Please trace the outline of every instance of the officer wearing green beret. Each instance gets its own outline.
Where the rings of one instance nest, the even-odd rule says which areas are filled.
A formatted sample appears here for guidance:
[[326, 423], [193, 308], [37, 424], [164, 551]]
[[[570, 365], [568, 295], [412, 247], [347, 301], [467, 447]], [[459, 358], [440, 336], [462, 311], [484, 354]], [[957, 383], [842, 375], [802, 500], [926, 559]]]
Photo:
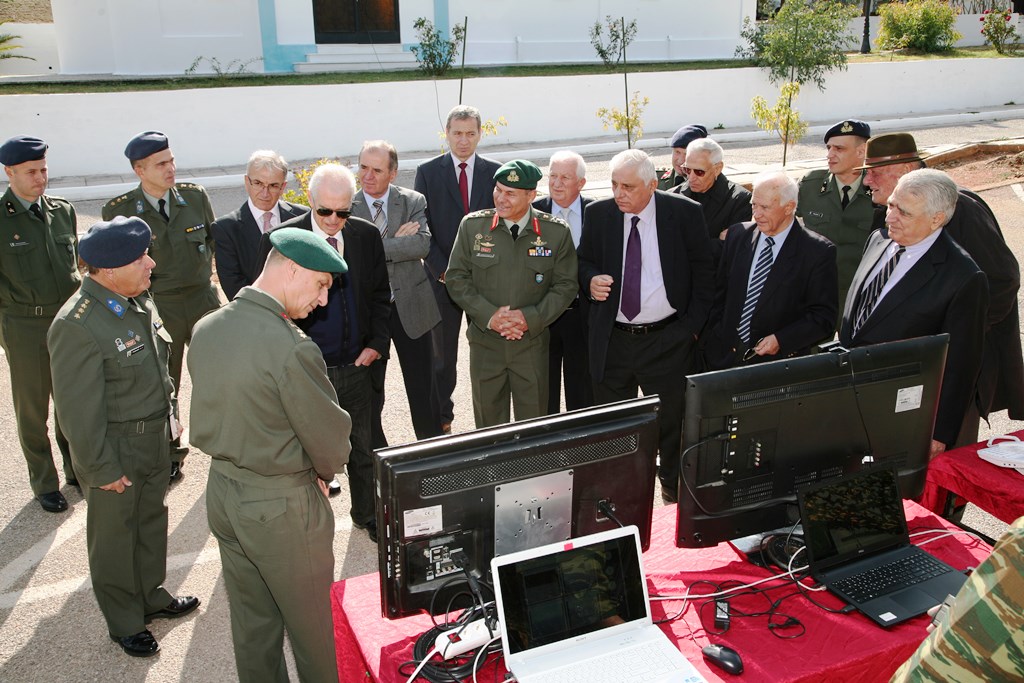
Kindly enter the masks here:
[[326, 304], [334, 273], [346, 273], [347, 265], [336, 249], [309, 230], [284, 226], [268, 234], [272, 248], [262, 272], [252, 286], [244, 287], [229, 304], [202, 319], [195, 327], [188, 363], [191, 379], [191, 442], [212, 457], [206, 499], [209, 527], [218, 540], [230, 606], [233, 642], [239, 681], [288, 681], [281, 636], [286, 628], [293, 648], [299, 677], [302, 681], [338, 681], [330, 595], [333, 572], [334, 515], [327, 494], [327, 484], [346, 464], [350, 450], [351, 420], [339, 406], [319, 346], [292, 322]]
[[828, 168], [810, 171], [800, 180], [797, 213], [803, 220], [805, 227], [822, 235], [835, 244], [837, 250], [840, 314], [851, 282], [861, 258], [866, 240], [872, 231], [873, 209], [870, 189], [864, 184], [864, 172], [857, 168], [863, 164], [867, 140], [871, 136], [869, 124], [856, 120], [846, 120], [833, 125], [824, 135]]
[[510, 396], [515, 405], [515, 418], [521, 420], [546, 414], [548, 385], [548, 326], [566, 310], [578, 291], [576, 254], [568, 224], [531, 207], [541, 175], [540, 169], [530, 161], [516, 160], [505, 164], [495, 173], [494, 208], [469, 214], [460, 223], [446, 274], [446, 286], [452, 299], [467, 313], [470, 322], [467, 333], [470, 349], [470, 370], [476, 427], [480, 428], [510, 422]]
[[87, 546], [92, 586], [111, 637], [129, 656], [152, 657], [160, 648], [145, 624], [155, 618], [177, 618], [198, 608], [199, 598], [188, 596], [173, 598], [162, 586], [166, 570], [168, 514], [164, 499], [169, 483], [168, 437], [175, 395], [167, 369], [167, 350], [170, 338], [151, 299], [145, 295], [155, 263], [147, 254], [152, 232], [141, 219], [118, 217], [112, 221], [96, 223], [80, 241], [80, 253], [89, 270], [79, 290], [59, 309], [47, 336], [53, 377], [55, 410], [69, 439], [73, 462], [87, 502]]
[[[81, 281], [77, 265], [76, 213], [73, 206], [63, 198], [45, 195], [47, 180], [46, 143], [37, 138], [22, 135], [11, 138], [0, 146], [0, 162], [4, 165], [9, 185], [0, 202], [0, 338], [10, 368], [14, 410], [21, 447], [28, 466], [30, 485], [42, 508], [50, 513], [67, 510], [67, 501], [59, 490], [59, 478], [53, 459], [47, 424], [52, 387], [45, 339], [48, 328], [56, 312], [78, 287]], [[63, 470], [67, 484], [78, 485], [68, 445], [59, 421], [55, 420], [54, 429], [57, 443], [63, 459]]]
[[[138, 216], [149, 225], [153, 233], [151, 251], [157, 263], [152, 275], [152, 286], [150, 292], [164, 317], [166, 327], [172, 338], [169, 366], [174, 386], [179, 388], [185, 347], [190, 342], [192, 326], [207, 312], [220, 306], [219, 297], [211, 280], [214, 239], [210, 228], [215, 218], [206, 190], [194, 183], [175, 183], [175, 161], [166, 135], [158, 131], [146, 131], [135, 136], [126, 146], [125, 153], [141, 182], [138, 187], [107, 202], [102, 209], [102, 220], [109, 220], [115, 216]], [[180, 477], [180, 464], [187, 452], [176, 437], [172, 444], [171, 482]]]

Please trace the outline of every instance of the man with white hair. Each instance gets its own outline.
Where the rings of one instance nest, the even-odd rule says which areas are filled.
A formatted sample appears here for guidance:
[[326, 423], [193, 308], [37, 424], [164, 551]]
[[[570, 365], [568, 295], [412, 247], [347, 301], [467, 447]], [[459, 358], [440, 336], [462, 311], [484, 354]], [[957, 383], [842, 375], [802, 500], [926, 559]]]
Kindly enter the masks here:
[[712, 260], [706, 225], [699, 205], [687, 198], [657, 190], [657, 178], [651, 158], [641, 150], [627, 150], [616, 155], [610, 162], [613, 198], [593, 202], [586, 210], [579, 256], [579, 284], [592, 300], [589, 322], [590, 369], [597, 404], [635, 398], [639, 388], [646, 395], [659, 394], [661, 402], [660, 433], [660, 477], [663, 498], [671, 503], [677, 499], [685, 375], [697, 370], [697, 337], [706, 323], [714, 293]]
[[712, 309], [705, 341], [705, 357], [713, 369], [807, 354], [813, 345], [832, 337], [838, 309], [836, 248], [829, 240], [803, 227], [795, 217], [798, 191], [797, 183], [782, 172], [764, 174], [756, 178], [751, 202], [754, 221], [743, 223], [729, 231], [718, 270], [715, 303]]
[[943, 228], [952, 218], [958, 195], [957, 185], [945, 174], [937, 170], [920, 169], [902, 175], [888, 199], [887, 230], [872, 233], [851, 284], [842, 319], [839, 339], [846, 348], [948, 332], [950, 337], [932, 443], [933, 456], [955, 444], [974, 394], [982, 357], [989, 297], [985, 274]]
[[751, 220], [751, 193], [741, 186], [728, 180], [724, 174], [723, 149], [718, 143], [708, 137], [692, 141], [686, 149], [682, 170], [687, 179], [686, 183], [671, 190], [700, 203], [711, 242], [712, 254], [717, 264], [721, 256], [727, 228], [731, 225]]

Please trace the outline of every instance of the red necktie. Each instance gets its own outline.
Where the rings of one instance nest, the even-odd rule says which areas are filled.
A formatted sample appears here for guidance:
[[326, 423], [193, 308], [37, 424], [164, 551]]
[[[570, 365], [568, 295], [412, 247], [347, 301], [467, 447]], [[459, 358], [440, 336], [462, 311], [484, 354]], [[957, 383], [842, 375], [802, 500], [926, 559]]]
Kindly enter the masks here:
[[459, 187], [465, 215], [469, 213], [469, 202], [468, 179], [465, 170], [467, 166], [466, 162], [460, 162], [459, 165], [460, 170], [459, 177]]

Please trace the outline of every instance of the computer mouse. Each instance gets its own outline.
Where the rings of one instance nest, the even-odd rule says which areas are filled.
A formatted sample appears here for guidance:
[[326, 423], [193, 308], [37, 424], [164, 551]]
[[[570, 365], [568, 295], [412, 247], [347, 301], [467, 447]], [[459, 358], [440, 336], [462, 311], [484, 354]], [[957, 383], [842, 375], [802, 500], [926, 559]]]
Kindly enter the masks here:
[[716, 644], [709, 644], [702, 649], [702, 653], [707, 660], [730, 674], [737, 675], [743, 672], [743, 662], [738, 652], [728, 646]]

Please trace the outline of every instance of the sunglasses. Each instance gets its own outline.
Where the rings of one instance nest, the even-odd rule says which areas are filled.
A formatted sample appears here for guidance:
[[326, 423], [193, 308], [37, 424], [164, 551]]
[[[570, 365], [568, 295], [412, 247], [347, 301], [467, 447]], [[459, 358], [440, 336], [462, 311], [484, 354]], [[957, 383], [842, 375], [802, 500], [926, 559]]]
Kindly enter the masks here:
[[319, 207], [315, 209], [317, 215], [324, 217], [328, 217], [334, 214], [341, 219], [347, 219], [352, 215], [351, 209], [337, 209], [337, 210], [324, 207]]
[[704, 177], [708, 171], [706, 170], [690, 168], [684, 166], [682, 169], [683, 173], [688, 175], [692, 174], [699, 178]]

